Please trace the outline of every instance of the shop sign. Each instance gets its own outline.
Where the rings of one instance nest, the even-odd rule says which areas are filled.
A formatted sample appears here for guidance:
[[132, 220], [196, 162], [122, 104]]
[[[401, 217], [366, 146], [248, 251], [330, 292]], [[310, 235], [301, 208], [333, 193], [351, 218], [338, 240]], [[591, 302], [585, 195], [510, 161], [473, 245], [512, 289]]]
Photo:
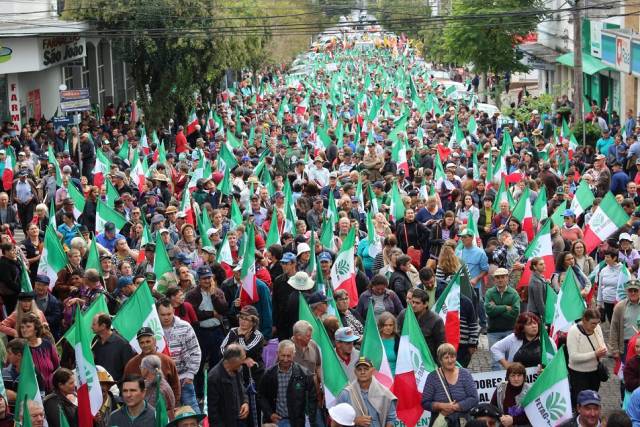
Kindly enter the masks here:
[[9, 110], [12, 122], [15, 130], [20, 132], [21, 124], [21, 118], [17, 76], [18, 75], [14, 74], [8, 77], [8, 86], [9, 106]]
[[601, 38], [602, 22], [598, 21], [590, 21], [590, 31], [591, 35], [590, 46], [590, 55], [597, 58], [601, 58]]
[[625, 73], [631, 73], [631, 42], [629, 38], [617, 37], [616, 40], [616, 53], [615, 66], [618, 71]]
[[91, 107], [89, 89], [80, 89], [76, 90], [60, 90], [60, 108], [63, 113], [82, 111], [90, 111]]
[[81, 58], [85, 56], [85, 39], [79, 36], [66, 36], [64, 37], [43, 38], [41, 42], [42, 54], [42, 62], [45, 67], [47, 67]]

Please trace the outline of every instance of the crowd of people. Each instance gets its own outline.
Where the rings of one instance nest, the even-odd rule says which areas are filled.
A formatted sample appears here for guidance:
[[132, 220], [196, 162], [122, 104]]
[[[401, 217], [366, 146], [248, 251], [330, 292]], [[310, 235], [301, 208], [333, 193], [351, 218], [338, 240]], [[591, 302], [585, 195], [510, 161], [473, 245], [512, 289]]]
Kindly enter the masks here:
[[[574, 304], [586, 306], [565, 333], [552, 334], [566, 356], [571, 390], [568, 426], [597, 427], [605, 416], [598, 388], [613, 375], [606, 359], [613, 358], [622, 387], [616, 399], [624, 410], [609, 413], [606, 426], [640, 425], [640, 343], [637, 339], [640, 310], [640, 219], [637, 166], [640, 162], [640, 124], [630, 110], [623, 127], [595, 105], [587, 118], [600, 126], [602, 134], [595, 147], [574, 144], [562, 129], [573, 117], [533, 111], [527, 123], [479, 110], [472, 89], [468, 99], [453, 99], [402, 37], [385, 37], [361, 49], [358, 42], [335, 40], [313, 51], [307, 75], [288, 75], [277, 69], [252, 76], [220, 94], [212, 106], [197, 100], [196, 119], [166, 130], [145, 129], [142, 121], [129, 121], [131, 106], [109, 107], [101, 117], [85, 112], [79, 125], [55, 129], [52, 121], [31, 121], [17, 131], [7, 122], [1, 131], [4, 192], [0, 193], [0, 297], [4, 394], [0, 398], [0, 427], [30, 417], [32, 426], [79, 425], [75, 352], [67, 334], [78, 309], [84, 314], [102, 297], [108, 309], [91, 314], [92, 351], [102, 392], [102, 405], [93, 416], [95, 426], [156, 426], [157, 406], [165, 405], [169, 426], [195, 427], [207, 416], [209, 426], [331, 426], [392, 427], [403, 419], [394, 390], [378, 380], [379, 360], [362, 355], [362, 338], [372, 318], [393, 377], [399, 360], [400, 338], [410, 310], [436, 367], [423, 382], [421, 405], [435, 426], [531, 426], [521, 401], [531, 388], [528, 371], [544, 372], [545, 350], [541, 341], [554, 316], [549, 301], [572, 278], [580, 288]], [[588, 254], [583, 228], [610, 191], [630, 218]], [[144, 324], [129, 338], [115, 326], [114, 318], [144, 286], [150, 289], [162, 333]], [[513, 210], [523, 194], [534, 207], [533, 232], [549, 223], [555, 267], [526, 249], [533, 239]], [[467, 276], [468, 291], [459, 296], [459, 343], [448, 342], [449, 331], [435, 307], [451, 281]], [[349, 383], [329, 403], [323, 365], [328, 357], [312, 337], [317, 328], [325, 328]], [[481, 403], [471, 369], [485, 335], [493, 370], [506, 370], [489, 401]], [[42, 397], [16, 407], [25, 353], [30, 352]], [[46, 273], [53, 260], [51, 235], [61, 246], [67, 259], [54, 278]], [[587, 184], [594, 202], [577, 212], [570, 207], [581, 182]], [[353, 239], [352, 287], [337, 282], [349, 267], [340, 258]], [[313, 323], [298, 316], [303, 297], [315, 318]], [[124, 221], [104, 221], [103, 204]], [[157, 268], [165, 253], [171, 263], [167, 272]], [[251, 273], [255, 278], [254, 294], [244, 279]], [[253, 270], [245, 269], [247, 256], [254, 256]]]

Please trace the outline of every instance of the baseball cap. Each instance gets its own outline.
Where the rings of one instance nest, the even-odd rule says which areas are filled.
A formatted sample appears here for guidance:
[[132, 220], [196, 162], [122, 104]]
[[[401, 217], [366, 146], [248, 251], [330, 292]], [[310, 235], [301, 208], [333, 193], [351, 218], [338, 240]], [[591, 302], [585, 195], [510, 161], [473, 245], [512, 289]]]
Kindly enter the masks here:
[[206, 246], [202, 247], [202, 249], [203, 251], [208, 253], [211, 254], [216, 254], [216, 251], [214, 247], [212, 246]]
[[335, 341], [346, 342], [354, 342], [359, 340], [361, 338], [357, 335], [356, 335], [351, 327], [343, 327], [336, 330], [334, 337], [335, 337]]
[[206, 265], [202, 265], [204, 266], [199, 267], [197, 271], [198, 279], [203, 278], [212, 277], [213, 275], [212, 271], [210, 267]]
[[149, 336], [155, 336], [155, 334], [153, 330], [149, 327], [143, 327], [139, 329], [136, 335], [137, 340], [138, 339], [142, 337]]
[[327, 303], [327, 299], [325, 295], [323, 293], [319, 292], [315, 292], [309, 296], [307, 300], [308, 304], [311, 306], [315, 304], [322, 303]]
[[473, 236], [473, 233], [468, 229], [463, 229], [459, 234], [460, 237], [469, 236]]
[[627, 281], [624, 286], [626, 291], [627, 288], [628, 289], [640, 289], [640, 280], [636, 279], [634, 279]]
[[631, 242], [632, 240], [630, 234], [626, 233], [621, 233], [618, 240], [620, 242], [624, 240]]
[[319, 262], [327, 261], [330, 262], [332, 261], [332, 258], [330, 253], [326, 251], [324, 251], [319, 254], [318, 259]]
[[578, 393], [577, 400], [577, 404], [583, 406], [593, 404], [600, 406], [601, 404], [601, 399], [599, 395], [596, 391], [590, 390], [583, 390]]
[[191, 261], [189, 257], [184, 253], [178, 253], [175, 257], [176, 260], [182, 263], [186, 264], [190, 264]]
[[104, 226], [104, 231], [107, 232], [114, 232], [116, 231], [115, 224], [112, 222], [106, 222]]
[[285, 263], [296, 262], [296, 255], [290, 252], [286, 252], [285, 254], [284, 252], [282, 259], [281, 258], [281, 263]]
[[118, 279], [117, 284], [117, 289], [122, 289], [122, 288], [127, 286], [133, 284], [133, 278], [130, 276], [122, 276]]
[[576, 216], [574, 211], [571, 209], [566, 209], [563, 214], [563, 217], [574, 217]]
[[360, 365], [365, 365], [370, 367], [374, 367], [373, 363], [372, 362], [369, 358], [362, 356], [360, 357], [359, 357], [355, 365], [355, 367], [362, 366]]
[[41, 283], [49, 285], [50, 283], [50, 279], [47, 275], [39, 274], [37, 274], [35, 282], [37, 283]]
[[493, 274], [494, 277], [499, 276], [505, 276], [509, 274], [508, 270], [505, 268], [499, 268], [495, 270]]

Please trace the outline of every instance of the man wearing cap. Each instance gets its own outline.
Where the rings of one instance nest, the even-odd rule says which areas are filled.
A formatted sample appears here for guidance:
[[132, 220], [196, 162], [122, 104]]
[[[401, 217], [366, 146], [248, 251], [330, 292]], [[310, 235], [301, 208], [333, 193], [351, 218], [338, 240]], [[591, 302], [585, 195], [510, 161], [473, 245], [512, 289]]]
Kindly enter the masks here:
[[63, 307], [61, 302], [56, 297], [52, 295], [49, 288], [50, 280], [48, 276], [44, 275], [37, 275], [36, 279], [34, 282], [35, 302], [37, 306], [44, 314], [50, 330], [55, 339], [57, 340], [61, 337], [62, 331], [62, 317]]
[[611, 320], [609, 338], [609, 348], [612, 356], [617, 360], [626, 361], [626, 352], [629, 340], [637, 333], [638, 324], [637, 320], [640, 315], [640, 280], [633, 279], [626, 282], [624, 286], [625, 288], [626, 298], [624, 298], [615, 305]]
[[116, 228], [114, 222], [106, 222], [104, 226], [104, 231], [96, 236], [96, 242], [100, 244], [111, 253], [114, 254], [115, 245], [116, 241], [121, 238], [125, 238], [121, 234], [116, 232]]
[[323, 166], [324, 159], [318, 156], [314, 160], [314, 167], [311, 167], [308, 173], [309, 181], [311, 182], [315, 182], [319, 188], [324, 188], [329, 182], [329, 170]]
[[598, 393], [592, 390], [583, 390], [578, 393], [576, 409], [577, 415], [573, 418], [558, 425], [558, 427], [599, 427], [601, 424], [601, 399]]
[[[509, 279], [509, 271], [504, 268], [498, 268], [493, 272], [494, 286], [487, 290], [485, 297], [484, 307], [486, 311], [488, 322], [487, 335], [490, 348], [498, 341], [512, 333], [514, 328], [516, 319], [520, 311], [520, 298], [516, 290], [508, 285]], [[492, 370], [500, 370], [501, 366], [495, 359], [492, 364]]]
[[125, 366], [135, 355], [129, 343], [112, 329], [112, 319], [108, 313], [99, 313], [94, 316], [91, 326], [92, 332], [96, 335], [92, 343], [92, 349], [95, 364], [101, 366], [118, 381], [122, 378]]
[[350, 380], [349, 384], [345, 388], [338, 396], [336, 402], [337, 404], [346, 403], [350, 404], [356, 412], [355, 426], [386, 427], [390, 427], [394, 426], [397, 419], [396, 407], [397, 399], [388, 389], [377, 381], [374, 377], [375, 370], [372, 361], [365, 357], [360, 357], [354, 362], [355, 379]]
[[149, 327], [146, 326], [139, 329], [136, 336], [141, 352], [130, 359], [125, 366], [123, 373], [124, 378], [131, 375], [141, 375], [141, 363], [143, 358], [149, 355], [155, 355], [159, 357], [161, 361], [161, 370], [166, 380], [170, 385], [175, 397], [176, 401], [180, 401], [181, 394], [181, 389], [179, 375], [175, 363], [172, 358], [163, 353], [157, 352], [157, 343], [154, 331]]
[[462, 242], [463, 246], [459, 254], [460, 259], [467, 267], [469, 274], [471, 287], [473, 286], [475, 293], [474, 305], [478, 302], [478, 309], [479, 320], [481, 328], [486, 328], [486, 314], [484, 310], [482, 290], [483, 279], [487, 274], [489, 269], [488, 258], [485, 251], [474, 245], [474, 237], [472, 232], [468, 229], [464, 229], [458, 234]]
[[174, 314], [174, 309], [169, 299], [165, 298], [156, 303], [156, 308], [163, 330], [165, 339], [169, 347], [171, 357], [175, 362], [179, 377], [181, 386], [181, 396], [180, 403], [191, 406], [196, 413], [200, 412], [196, 396], [194, 385], [194, 378], [199, 369], [201, 360], [201, 349], [195, 333], [191, 325]]
[[328, 302], [327, 298], [324, 293], [320, 292], [315, 292], [307, 297], [307, 302], [312, 312], [316, 318], [322, 321], [328, 316]]
[[280, 261], [283, 270], [282, 274], [276, 277], [273, 281], [273, 294], [272, 298], [273, 318], [273, 324], [275, 328], [275, 336], [280, 340], [284, 340], [291, 337], [290, 325], [292, 325], [288, 309], [289, 296], [293, 293], [295, 289], [289, 285], [289, 281], [296, 273], [296, 255], [290, 252], [285, 252]]
[[361, 338], [357, 335], [356, 335], [351, 327], [341, 327], [334, 333], [336, 352], [338, 359], [349, 379], [350, 382], [356, 379], [356, 373], [354, 369], [356, 363], [360, 355], [359, 350], [354, 348], [355, 343]]
[[596, 145], [596, 150], [598, 153], [606, 156], [608, 153], [610, 145], [611, 147], [614, 143], [614, 139], [612, 138], [608, 129], [602, 131], [601, 137], [597, 140]]
[[198, 321], [194, 328], [202, 354], [199, 369], [194, 381], [198, 398], [202, 398], [202, 372], [206, 362], [210, 368], [217, 364], [220, 359], [220, 346], [225, 336], [222, 323], [224, 317], [228, 311], [228, 304], [223, 293], [214, 282], [212, 270], [209, 266], [200, 266], [197, 271], [198, 281], [198, 287], [190, 290], [185, 296], [185, 300], [191, 304], [195, 310]]
[[18, 225], [17, 212], [13, 206], [9, 205], [9, 195], [5, 192], [0, 192], [0, 225], [3, 230], [8, 228], [12, 233], [17, 225]]
[[322, 222], [327, 216], [327, 211], [324, 207], [323, 202], [323, 198], [319, 195], [315, 195], [312, 200], [313, 201], [312, 208], [307, 211], [306, 218], [308, 227], [312, 230], [320, 231]]
[[259, 385], [258, 394], [260, 407], [267, 420], [274, 423], [284, 423], [279, 425], [286, 425], [285, 420], [292, 427], [303, 427], [305, 423], [305, 416], [309, 418], [311, 426], [316, 426], [317, 397], [313, 374], [294, 361], [295, 345], [291, 340], [283, 340], [278, 345], [277, 364], [266, 371]]
[[23, 170], [19, 172], [18, 179], [14, 180], [11, 193], [13, 196], [13, 201], [16, 205], [22, 228], [25, 233], [27, 225], [31, 222], [35, 206], [38, 202], [38, 194], [36, 186], [32, 180], [28, 178], [28, 172]]
[[623, 165], [618, 161], [614, 161], [611, 166], [612, 173], [611, 178], [610, 186], [610, 190], [614, 195], [623, 194], [625, 193], [627, 184], [630, 180], [628, 175], [623, 169]]

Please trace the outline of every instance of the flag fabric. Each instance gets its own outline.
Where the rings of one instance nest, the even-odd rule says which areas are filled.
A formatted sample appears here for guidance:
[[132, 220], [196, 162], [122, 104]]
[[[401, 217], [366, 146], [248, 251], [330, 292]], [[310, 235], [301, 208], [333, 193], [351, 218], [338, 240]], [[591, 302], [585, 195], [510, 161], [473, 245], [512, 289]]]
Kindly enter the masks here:
[[557, 351], [556, 345], [550, 338], [547, 331], [546, 327], [542, 324], [539, 329], [540, 329], [541, 356], [541, 366], [546, 367], [551, 361], [555, 355]]
[[532, 207], [532, 213], [539, 223], [548, 217], [547, 202], [546, 187], [542, 186], [534, 203]]
[[557, 293], [551, 285], [550, 282], [546, 282], [546, 287], [545, 310], [544, 317], [544, 321], [545, 325], [551, 325], [553, 321], [555, 314], [555, 309], [558, 297]]
[[595, 197], [589, 186], [585, 179], [581, 180], [575, 193], [570, 206], [573, 211], [577, 217], [591, 207], [595, 199]]
[[551, 221], [547, 220], [525, 250], [524, 257], [527, 260], [519, 282], [517, 287], [528, 286], [532, 271], [530, 268], [532, 258], [537, 257], [542, 257], [546, 265], [545, 271], [543, 275], [548, 281], [555, 270], [555, 264], [552, 247], [551, 234]]
[[558, 332], [567, 332], [572, 324], [577, 320], [581, 318], [586, 306], [583, 298], [580, 292], [575, 275], [572, 269], [568, 269], [558, 294], [554, 312], [554, 316], [551, 328], [552, 337], [556, 340]]
[[326, 407], [332, 407], [338, 395], [345, 387], [348, 383], [348, 378], [340, 362], [329, 337], [322, 323], [318, 321], [312, 313], [304, 297], [299, 292], [299, 320], [305, 320], [309, 322], [313, 328], [312, 334], [312, 338], [317, 344], [321, 354], [321, 358], [322, 380]]
[[[93, 319], [97, 314], [104, 313], [109, 313], [105, 295], [101, 293], [80, 316], [80, 322], [83, 323], [83, 329], [90, 339], [91, 342], [95, 335], [92, 330], [91, 327]], [[71, 346], [75, 347], [77, 338], [77, 334], [76, 330], [80, 324], [76, 320], [65, 333], [63, 337]]]
[[559, 350], [545, 369], [538, 377], [528, 392], [524, 397], [521, 404], [524, 408], [528, 419], [533, 426], [542, 426], [553, 427], [558, 425], [572, 417], [572, 405], [571, 401], [567, 366], [564, 354], [564, 351]]
[[190, 135], [196, 131], [196, 125], [198, 124], [198, 120], [195, 109], [192, 109], [187, 120], [186, 133], [187, 136]]
[[115, 226], [117, 233], [126, 225], [127, 221], [125, 217], [117, 211], [109, 206], [100, 199], [97, 200], [96, 215], [96, 233], [101, 233], [104, 231], [104, 227], [107, 222], [112, 222]]
[[117, 190], [110, 180], [106, 181], [106, 196], [105, 201], [108, 206], [112, 208], [116, 207], [115, 206], [115, 202], [120, 196]]
[[14, 176], [14, 170], [16, 162], [14, 149], [10, 145], [6, 150], [6, 155], [2, 177], [4, 190], [8, 191], [12, 188]]
[[100, 258], [95, 237], [94, 237], [91, 242], [89, 246], [89, 251], [86, 264], [86, 269], [95, 269], [101, 274], [103, 273], [101, 265]]
[[391, 390], [398, 399], [396, 409], [398, 418], [407, 426], [415, 426], [423, 413], [423, 409], [421, 405], [421, 400], [427, 376], [431, 372], [437, 368], [432, 358], [424, 337], [412, 309], [406, 310], [397, 356], [395, 377], [393, 386]]
[[626, 283], [633, 278], [632, 273], [628, 269], [625, 262], [622, 261], [620, 271], [618, 275], [617, 287], [616, 288], [617, 302], [627, 298], [627, 293], [625, 287]]
[[203, 397], [203, 404], [202, 413], [206, 416], [202, 421], [202, 427], [209, 427], [208, 412], [208, 377], [209, 369], [203, 369], [204, 386]]
[[331, 282], [335, 290], [343, 289], [348, 292], [350, 302], [349, 305], [352, 308], [356, 306], [358, 302], [358, 294], [355, 279], [355, 234], [356, 228], [352, 227], [342, 245], [331, 268]]
[[156, 340], [157, 352], [168, 352], [168, 347], [164, 338], [163, 330], [159, 320], [154, 300], [147, 282], [143, 281], [136, 290], [119, 310], [113, 321], [113, 326], [138, 354], [141, 350], [136, 335], [139, 329], [143, 327], [150, 327], [154, 332]]
[[74, 347], [78, 382], [76, 386], [77, 392], [78, 416], [78, 423], [82, 426], [89, 426], [93, 424], [93, 417], [97, 414], [101, 407], [103, 402], [102, 390], [98, 379], [97, 372], [91, 347], [91, 338], [86, 329], [79, 309], [76, 309], [75, 318], [77, 325], [75, 329], [75, 343]]
[[523, 231], [527, 234], [528, 241], [532, 241], [534, 237], [533, 218], [532, 205], [530, 199], [530, 192], [529, 187], [525, 187], [525, 190], [522, 192], [520, 197], [513, 210], [512, 215], [515, 218], [521, 223]]
[[141, 194], [144, 190], [146, 172], [143, 166], [143, 164], [140, 160], [138, 151], [135, 151], [131, 164], [130, 178], [132, 182], [136, 187]]
[[394, 181], [391, 188], [390, 207], [390, 220], [396, 222], [401, 221], [404, 217], [405, 212], [405, 208], [403, 200], [398, 187], [397, 181]]
[[241, 282], [241, 289], [240, 296], [241, 306], [252, 304], [260, 300], [257, 289], [256, 277], [255, 254], [255, 228], [253, 224], [249, 224], [246, 233], [246, 238], [244, 251], [244, 255], [242, 261], [240, 278]]
[[616, 200], [614, 195], [609, 191], [605, 196], [585, 227], [584, 232], [584, 239], [586, 247], [585, 253], [591, 253], [600, 243], [608, 238], [628, 221], [629, 217]]
[[73, 200], [74, 207], [73, 205], [73, 213], [76, 220], [80, 217], [84, 210], [86, 200], [84, 196], [77, 188], [72, 182], [68, 182], [67, 187], [68, 196]]
[[50, 223], [46, 228], [43, 248], [40, 260], [38, 266], [38, 274], [46, 275], [50, 280], [50, 289], [53, 289], [57, 280], [58, 274], [67, 264], [67, 257], [60, 241], [52, 224]]
[[195, 220], [193, 208], [191, 201], [191, 194], [188, 188], [185, 188], [182, 195], [180, 208], [180, 212], [186, 213], [186, 222], [192, 225], [195, 225]]
[[565, 211], [567, 208], [567, 202], [565, 199], [561, 204], [557, 206], [555, 210], [551, 216], [551, 220], [555, 226], [561, 227], [564, 223], [564, 219], [563, 215]]
[[277, 214], [277, 210], [274, 209], [272, 213], [270, 222], [269, 231], [266, 238], [265, 247], [268, 248], [274, 244], [280, 244], [280, 234], [278, 228]]
[[99, 188], [101, 188], [105, 181], [105, 178], [110, 171], [110, 165], [111, 163], [109, 159], [102, 150], [96, 150], [96, 162], [92, 171], [93, 175], [93, 184]]
[[154, 256], [154, 262], [153, 269], [157, 279], [158, 280], [165, 274], [169, 272], [173, 272], [173, 267], [170, 260], [166, 247], [159, 232], [156, 237], [156, 250]]
[[[16, 395], [15, 407], [18, 412], [23, 405], [26, 407], [27, 402], [31, 400], [38, 402], [42, 405], [42, 395], [38, 383], [34, 364], [30, 348], [28, 344], [25, 344], [22, 359], [20, 366], [20, 379], [17, 390]], [[20, 414], [16, 414], [16, 419], [21, 419]]]
[[[168, 424], [169, 420], [167, 409], [167, 405], [164, 396], [161, 391], [160, 387], [161, 381], [161, 375], [159, 372], [156, 376], [156, 394], [157, 398], [155, 404], [155, 420], [156, 422], [155, 427], [164, 427]], [[205, 379], [205, 384], [207, 381]]]
[[461, 269], [459, 269], [440, 296], [434, 306], [433, 311], [443, 320], [445, 327], [445, 337], [446, 341], [454, 346], [457, 352], [460, 340], [460, 273]]
[[391, 388], [393, 381], [393, 377], [387, 355], [381, 338], [379, 333], [372, 303], [370, 301], [364, 327], [364, 331], [360, 353], [360, 356], [369, 358], [372, 362], [376, 370], [375, 375], [376, 379], [387, 388]]

